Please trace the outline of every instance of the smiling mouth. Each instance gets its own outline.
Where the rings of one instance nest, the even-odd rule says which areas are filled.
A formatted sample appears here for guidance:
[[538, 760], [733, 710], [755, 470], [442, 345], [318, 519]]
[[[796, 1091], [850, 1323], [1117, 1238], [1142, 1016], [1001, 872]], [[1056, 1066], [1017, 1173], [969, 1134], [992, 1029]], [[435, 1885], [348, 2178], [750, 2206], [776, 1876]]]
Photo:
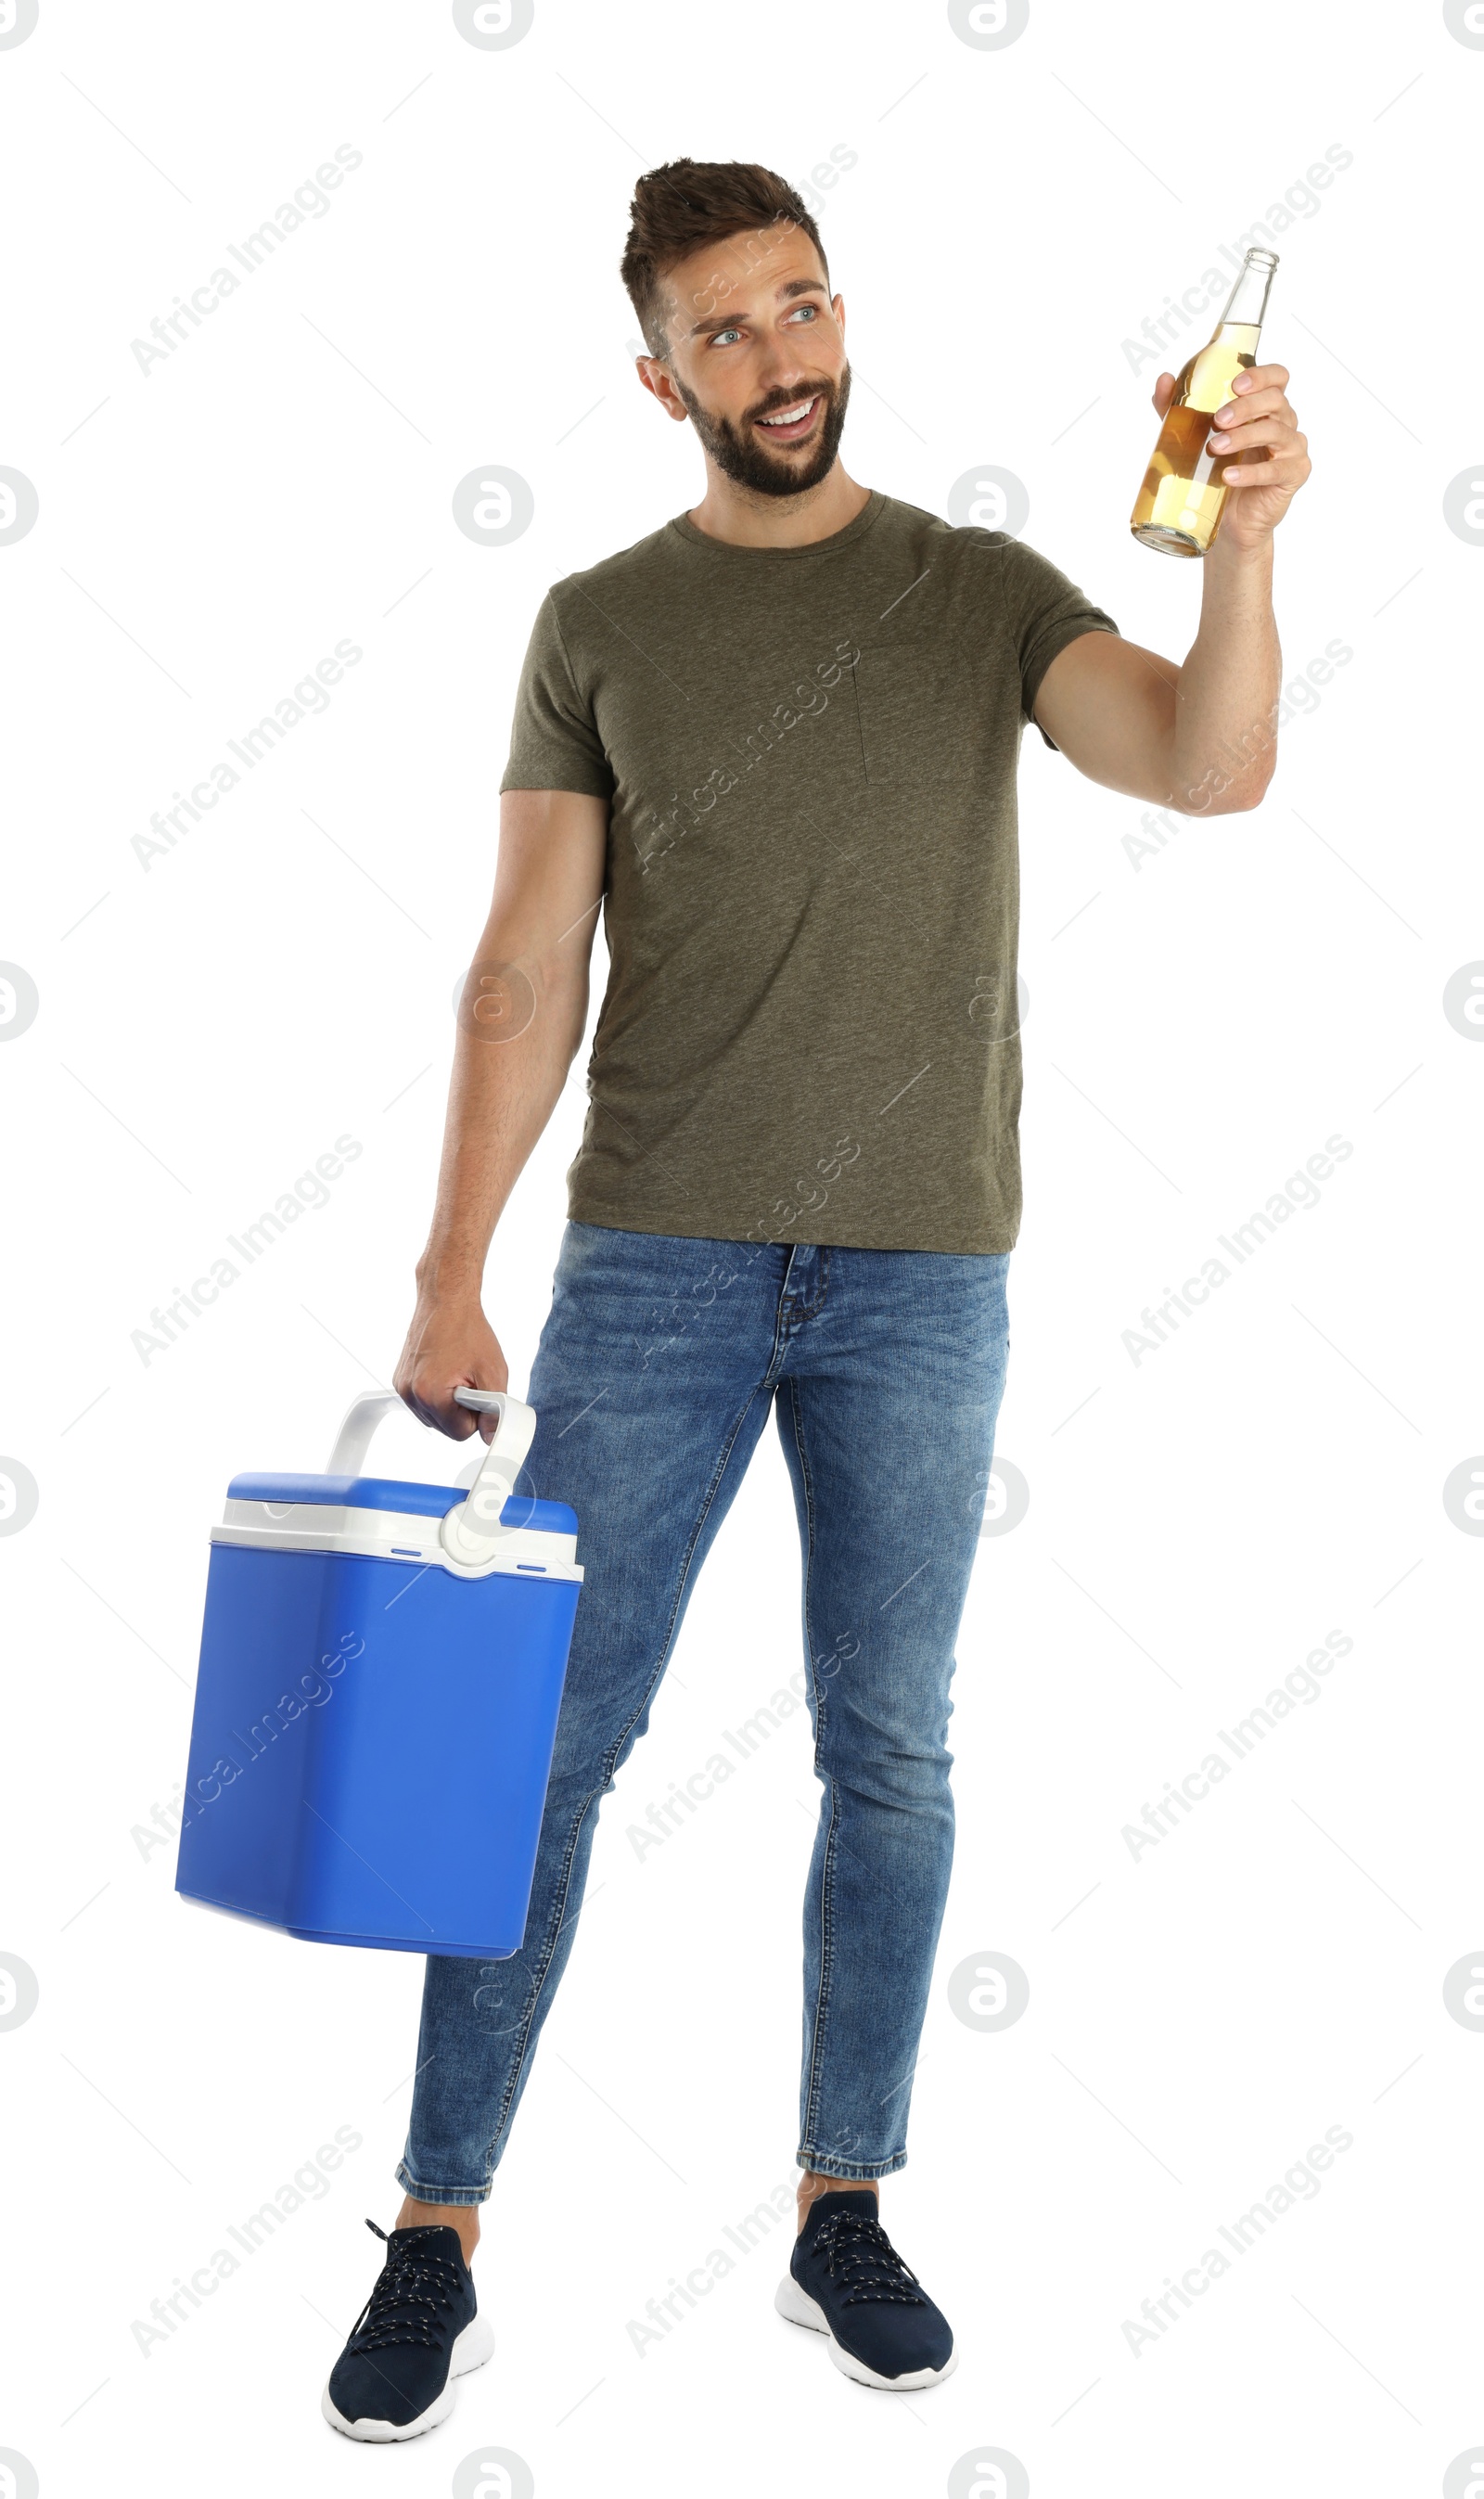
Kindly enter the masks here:
[[759, 429], [767, 434], [772, 441], [788, 443], [802, 440], [810, 432], [823, 402], [823, 394], [817, 393], [792, 403], [787, 407], [755, 421]]

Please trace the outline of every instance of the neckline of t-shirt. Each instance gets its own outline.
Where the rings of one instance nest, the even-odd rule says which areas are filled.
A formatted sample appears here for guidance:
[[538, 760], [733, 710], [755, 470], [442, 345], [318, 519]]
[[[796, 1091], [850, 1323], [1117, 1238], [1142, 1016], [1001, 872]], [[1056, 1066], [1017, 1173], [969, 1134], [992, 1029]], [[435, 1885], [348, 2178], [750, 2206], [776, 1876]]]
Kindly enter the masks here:
[[676, 516], [667, 525], [685, 543], [723, 558], [749, 560], [794, 560], [825, 556], [862, 537], [878, 519], [888, 498], [879, 490], [869, 490], [869, 500], [849, 524], [823, 538], [792, 547], [756, 547], [739, 545], [714, 537], [696, 528], [686, 512]]

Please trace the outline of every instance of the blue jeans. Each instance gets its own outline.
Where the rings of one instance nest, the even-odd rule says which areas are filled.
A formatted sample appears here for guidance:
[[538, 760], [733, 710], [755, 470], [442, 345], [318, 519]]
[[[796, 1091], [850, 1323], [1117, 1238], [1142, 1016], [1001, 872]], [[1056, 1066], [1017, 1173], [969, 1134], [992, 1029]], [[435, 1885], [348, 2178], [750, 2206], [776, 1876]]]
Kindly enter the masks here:
[[795, 1499], [803, 1554], [804, 1677], [823, 1800], [804, 1903], [804, 2015], [798, 2163], [841, 2178], [877, 2179], [903, 2166], [911, 2086], [951, 1869], [954, 1827], [947, 1736], [955, 1639], [980, 1533], [1007, 1359], [1006, 1253], [960, 1255], [662, 1236], [568, 1223], [529, 1393], [539, 1418], [528, 1481], [576, 1509], [585, 1568], [525, 1935], [520, 1953], [497, 1963], [429, 1957], [409, 2134], [398, 2180], [427, 2203], [476, 2204], [487, 2196], [574, 1934], [600, 1801], [640, 1735], [682, 1621], [690, 1590], [774, 1406]]

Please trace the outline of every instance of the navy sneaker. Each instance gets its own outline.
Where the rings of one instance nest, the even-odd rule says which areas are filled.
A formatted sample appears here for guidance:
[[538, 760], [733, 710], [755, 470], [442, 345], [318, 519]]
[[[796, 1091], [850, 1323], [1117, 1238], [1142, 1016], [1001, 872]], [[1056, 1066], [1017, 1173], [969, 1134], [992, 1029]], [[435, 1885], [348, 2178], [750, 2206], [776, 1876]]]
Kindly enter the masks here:
[[816, 2198], [794, 2245], [790, 2269], [774, 2300], [778, 2312], [790, 2320], [826, 2334], [833, 2364], [857, 2382], [877, 2388], [905, 2391], [927, 2387], [946, 2378], [957, 2364], [952, 2327], [891, 2245], [877, 2217], [877, 2198], [870, 2189], [828, 2191]]
[[336, 2428], [353, 2439], [380, 2443], [406, 2440], [434, 2428], [453, 2411], [456, 2397], [453, 2379], [482, 2365], [494, 2353], [494, 2334], [488, 2320], [478, 2315], [473, 2284], [455, 2229], [445, 2225], [425, 2225], [384, 2232], [370, 2220], [367, 2225], [387, 2244], [388, 2256], [375, 2287], [329, 2378], [322, 2399], [323, 2416]]

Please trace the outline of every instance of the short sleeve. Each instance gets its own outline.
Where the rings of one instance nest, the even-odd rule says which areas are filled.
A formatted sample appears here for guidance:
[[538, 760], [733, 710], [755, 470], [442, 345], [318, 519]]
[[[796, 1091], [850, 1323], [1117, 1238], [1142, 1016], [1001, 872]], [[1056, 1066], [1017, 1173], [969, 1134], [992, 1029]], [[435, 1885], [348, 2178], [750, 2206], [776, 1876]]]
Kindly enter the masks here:
[[578, 690], [552, 594], [548, 593], [537, 614], [524, 663], [515, 700], [508, 761], [500, 784], [501, 791], [556, 789], [611, 798], [616, 784], [591, 706]]
[[[1069, 643], [1089, 632], [1119, 633], [1114, 621], [1050, 562], [1021, 540], [1006, 540], [998, 569], [1010, 636], [1017, 657], [1021, 685], [1021, 711], [1027, 723], [1033, 721], [1035, 697], [1049, 665]], [[1058, 751], [1044, 730], [1040, 730], [1045, 743]]]

